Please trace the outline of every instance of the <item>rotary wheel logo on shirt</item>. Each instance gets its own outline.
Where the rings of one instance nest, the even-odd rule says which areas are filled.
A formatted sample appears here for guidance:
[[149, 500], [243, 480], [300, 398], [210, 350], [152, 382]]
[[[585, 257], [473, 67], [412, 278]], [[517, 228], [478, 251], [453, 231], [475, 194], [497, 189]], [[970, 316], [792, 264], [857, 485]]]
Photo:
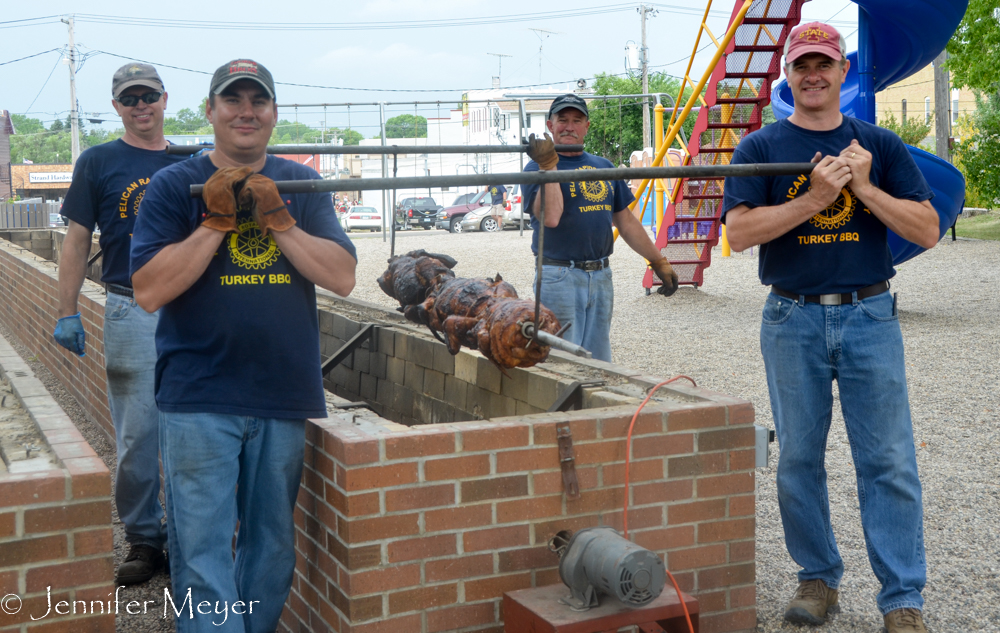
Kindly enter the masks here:
[[856, 203], [855, 197], [849, 188], [844, 187], [841, 191], [836, 201], [825, 209], [811, 218], [809, 222], [818, 228], [823, 229], [831, 230], [839, 228], [845, 225], [851, 220]]
[[[591, 202], [601, 202], [607, 197], [608, 191], [607, 183], [603, 181], [585, 181], [576, 183], [580, 188], [585, 199]], [[591, 166], [584, 166], [579, 169], [595, 169]]]
[[267, 267], [274, 263], [281, 253], [276, 243], [271, 236], [263, 237], [257, 224], [251, 217], [241, 221], [238, 226], [240, 232], [231, 234], [229, 238], [229, 251], [233, 262], [239, 266], [246, 269], [259, 270]]

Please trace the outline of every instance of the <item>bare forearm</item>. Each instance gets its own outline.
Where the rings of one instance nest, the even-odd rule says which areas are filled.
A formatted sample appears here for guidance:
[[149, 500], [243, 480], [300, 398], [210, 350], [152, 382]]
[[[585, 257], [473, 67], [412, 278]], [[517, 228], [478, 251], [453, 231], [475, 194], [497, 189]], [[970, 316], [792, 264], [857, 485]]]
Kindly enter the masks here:
[[741, 205], [729, 211], [726, 216], [726, 235], [732, 249], [739, 252], [751, 247], [768, 242], [781, 236], [798, 226], [825, 208], [826, 206], [814, 199], [809, 193], [784, 204], [773, 206], [749, 208], [745, 205]]
[[166, 246], [132, 276], [132, 280], [136, 301], [146, 312], [153, 312], [175, 299], [193, 285], [205, 271], [226, 235], [222, 232], [201, 226], [184, 241]]
[[91, 233], [82, 226], [71, 221], [70, 227], [63, 242], [58, 269], [59, 313], [60, 318], [78, 313], [78, 297], [86, 275], [87, 263], [92, 242]]
[[535, 196], [532, 205], [532, 211], [535, 217], [540, 217], [542, 190], [544, 187], [545, 212], [544, 225], [549, 228], [558, 226], [560, 220], [563, 212], [563, 200], [562, 191], [559, 183], [548, 183], [543, 185]]
[[873, 214], [877, 217], [890, 229], [902, 238], [928, 249], [932, 248], [938, 242], [940, 235], [938, 214], [929, 201], [918, 202], [893, 198], [873, 185], [861, 191], [854, 191], [858, 197]]
[[649, 261], [656, 261], [662, 256], [640, 222], [632, 214], [629, 208], [614, 214], [614, 223], [618, 230], [621, 237], [631, 249]]
[[356, 281], [355, 277], [356, 261], [346, 250], [334, 241], [312, 236], [296, 226], [286, 231], [272, 233], [280, 249], [299, 273], [318, 286], [345, 297], [353, 290]]

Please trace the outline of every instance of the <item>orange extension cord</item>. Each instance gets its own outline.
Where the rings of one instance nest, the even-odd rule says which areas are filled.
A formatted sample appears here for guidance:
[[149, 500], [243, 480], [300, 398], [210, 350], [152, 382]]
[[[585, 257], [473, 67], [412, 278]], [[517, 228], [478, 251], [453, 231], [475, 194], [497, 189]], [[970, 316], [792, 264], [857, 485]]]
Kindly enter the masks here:
[[[630, 461], [632, 434], [638, 416], [655, 392], [660, 388], [682, 378], [690, 381], [692, 385], [697, 386], [696, 382], [688, 376], [680, 375], [659, 383], [653, 387], [636, 411], [630, 423], [627, 434], [625, 473], [625, 481], [623, 519], [624, 537], [628, 540], [628, 513], [630, 478]], [[694, 633], [694, 628], [685, 602], [678, 584], [671, 572], [665, 569], [674, 587], [683, 610], [690, 632]]]

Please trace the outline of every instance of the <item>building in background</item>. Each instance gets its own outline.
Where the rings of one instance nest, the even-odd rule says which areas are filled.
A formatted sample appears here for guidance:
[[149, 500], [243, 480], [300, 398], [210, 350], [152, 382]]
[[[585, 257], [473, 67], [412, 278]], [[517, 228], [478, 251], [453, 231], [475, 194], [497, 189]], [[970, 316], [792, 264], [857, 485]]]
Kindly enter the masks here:
[[[876, 115], [879, 125], [891, 114], [900, 124], [915, 117], [921, 122], [931, 126], [928, 139], [932, 144], [935, 136], [934, 123], [935, 104], [934, 99], [934, 70], [932, 64], [926, 66], [910, 77], [876, 94]], [[972, 114], [975, 110], [975, 97], [970, 89], [951, 88], [949, 92], [950, 100], [948, 104], [952, 126], [952, 137], [959, 137], [956, 125], [960, 116], [964, 114]]]
[[0, 110], [0, 201], [6, 200], [14, 194], [11, 185], [11, 169], [10, 136], [16, 133], [8, 110]]

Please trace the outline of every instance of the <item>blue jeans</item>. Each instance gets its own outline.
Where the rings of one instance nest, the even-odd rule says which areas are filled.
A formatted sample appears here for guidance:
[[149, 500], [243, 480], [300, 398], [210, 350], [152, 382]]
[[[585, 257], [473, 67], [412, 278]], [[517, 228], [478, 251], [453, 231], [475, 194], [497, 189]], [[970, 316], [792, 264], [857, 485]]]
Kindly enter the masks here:
[[[290, 589], [295, 565], [293, 512], [303, 467], [305, 420], [271, 419], [207, 413], [160, 413], [160, 440], [166, 483], [172, 602], [178, 633], [207, 632], [274, 633]], [[199, 613], [198, 604], [207, 600], [213, 607]], [[232, 539], [239, 520], [234, 562]]]
[[115, 487], [115, 502], [119, 517], [124, 525], [126, 541], [132, 545], [147, 545], [163, 550], [167, 540], [164, 512], [159, 500], [160, 484], [160, 471], [158, 455], [158, 412], [155, 401], [154, 380], [156, 353], [154, 336], [158, 320], [158, 313], [147, 313], [130, 298], [108, 292], [106, 300], [104, 323], [104, 345], [109, 405], [116, 436], [117, 460]]
[[542, 272], [541, 303], [555, 314], [562, 326], [571, 321], [573, 325], [564, 333], [563, 338], [590, 351], [595, 359], [611, 362], [610, 327], [613, 311], [614, 295], [613, 280], [610, 268], [587, 272], [577, 268], [543, 265]]
[[786, 544], [792, 558], [802, 567], [798, 580], [822, 579], [830, 588], [838, 588], [844, 569], [831, 526], [824, 458], [832, 414], [832, 382], [836, 379], [856, 473], [861, 517], [870, 564], [882, 587], [876, 601], [882, 614], [903, 607], [922, 609], [926, 572], [923, 537], [921, 485], [918, 476], [907, 391], [902, 338], [892, 294], [887, 292], [852, 304], [826, 306], [769, 295], [762, 314], [761, 346], [780, 451], [777, 476], [777, 491]]

